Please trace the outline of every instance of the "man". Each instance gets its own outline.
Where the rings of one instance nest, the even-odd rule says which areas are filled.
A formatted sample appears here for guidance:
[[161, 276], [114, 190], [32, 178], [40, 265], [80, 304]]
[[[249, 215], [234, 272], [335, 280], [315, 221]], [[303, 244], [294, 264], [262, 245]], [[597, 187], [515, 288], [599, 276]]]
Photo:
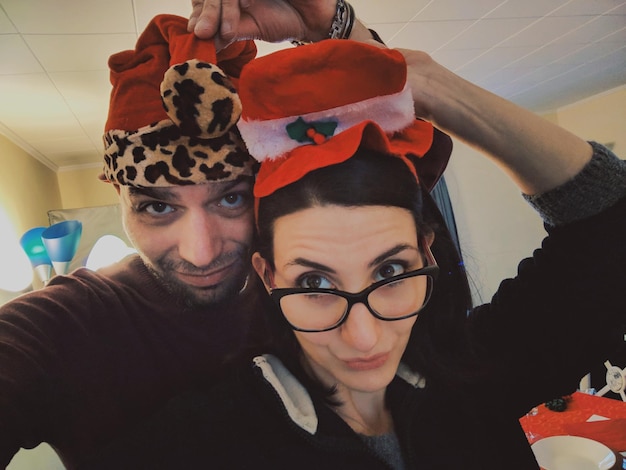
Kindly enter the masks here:
[[[213, 384], [226, 364], [248, 345], [263, 337], [263, 327], [259, 323], [265, 295], [259, 298], [255, 275], [248, 277], [253, 230], [252, 186], [255, 168], [234, 126], [242, 109], [230, 79], [235, 82], [241, 68], [256, 53], [253, 42], [240, 42], [217, 53], [211, 41], [199, 41], [186, 30], [186, 19], [165, 15], [154, 18], [138, 40], [135, 50], [114, 54], [109, 62], [113, 87], [105, 137], [105, 163], [102, 178], [114, 185], [120, 197], [125, 229], [139, 253], [97, 273], [82, 268], [70, 275], [55, 277], [45, 288], [18, 298], [0, 308], [0, 467], [4, 468], [20, 448], [31, 448], [48, 441], [69, 469], [78, 466], [92, 451], [187, 387]], [[166, 114], [161, 95], [170, 115]]]

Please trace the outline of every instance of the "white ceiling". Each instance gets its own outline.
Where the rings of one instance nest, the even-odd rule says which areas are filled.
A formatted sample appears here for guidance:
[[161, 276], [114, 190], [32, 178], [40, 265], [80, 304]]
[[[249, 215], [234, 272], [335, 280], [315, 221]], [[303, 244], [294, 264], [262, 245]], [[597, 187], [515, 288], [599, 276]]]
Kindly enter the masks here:
[[[360, 18], [379, 33], [389, 46], [420, 49], [432, 54], [435, 59], [467, 79], [534, 111], [544, 112], [626, 84], [626, 0], [351, 0]], [[114, 52], [133, 48], [137, 36], [156, 13], [171, 13], [188, 16], [191, 0], [0, 0], [0, 132], [54, 170], [73, 168], [79, 165], [100, 165], [102, 149], [101, 138], [106, 118], [109, 92], [107, 58]], [[260, 54], [286, 46], [260, 45]]]

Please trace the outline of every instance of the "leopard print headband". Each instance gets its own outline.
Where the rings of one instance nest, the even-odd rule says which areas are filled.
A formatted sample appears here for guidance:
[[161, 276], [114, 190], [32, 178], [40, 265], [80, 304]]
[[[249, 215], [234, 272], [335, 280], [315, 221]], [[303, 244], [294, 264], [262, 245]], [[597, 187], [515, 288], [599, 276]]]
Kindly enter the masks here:
[[215, 65], [194, 59], [168, 68], [161, 85], [161, 98], [169, 119], [165, 119], [133, 131], [110, 129], [104, 135], [105, 153], [102, 179], [116, 184], [146, 187], [197, 184], [235, 180], [241, 176], [252, 176], [257, 165], [250, 156], [235, 125], [241, 115], [241, 104], [236, 91], [226, 75]]

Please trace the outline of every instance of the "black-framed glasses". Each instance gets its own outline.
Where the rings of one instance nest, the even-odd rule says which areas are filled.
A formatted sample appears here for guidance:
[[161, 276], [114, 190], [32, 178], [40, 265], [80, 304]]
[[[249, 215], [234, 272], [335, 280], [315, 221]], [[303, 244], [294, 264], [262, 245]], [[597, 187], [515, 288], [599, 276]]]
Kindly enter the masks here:
[[319, 332], [331, 330], [338, 327], [345, 322], [353, 306], [358, 303], [363, 303], [374, 317], [386, 321], [397, 321], [417, 315], [427, 304], [432, 292], [434, 282], [440, 270], [429, 252], [433, 264], [422, 268], [379, 281], [357, 293], [351, 293], [333, 289], [291, 288], [275, 288], [270, 291], [271, 298], [276, 302], [284, 317], [294, 330], [305, 332]]

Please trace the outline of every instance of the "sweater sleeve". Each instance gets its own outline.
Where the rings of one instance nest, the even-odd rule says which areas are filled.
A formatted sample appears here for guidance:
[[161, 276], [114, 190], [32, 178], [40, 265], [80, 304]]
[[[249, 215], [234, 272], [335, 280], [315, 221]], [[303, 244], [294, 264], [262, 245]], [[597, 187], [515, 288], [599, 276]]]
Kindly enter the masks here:
[[77, 345], [90, 343], [92, 336], [86, 323], [98, 307], [97, 296], [93, 289], [87, 288], [83, 278], [73, 275], [56, 277], [45, 288], [22, 295], [0, 307], [0, 468], [5, 468], [20, 448], [32, 448], [43, 442], [57, 444], [55, 430], [70, 428], [66, 404], [78, 401], [87, 390], [83, 389], [70, 390], [67, 373], [86, 350], [77, 350]]
[[611, 206], [626, 195], [626, 160], [622, 160], [604, 146], [595, 142], [590, 142], [593, 149], [593, 157], [580, 173], [564, 184], [550, 191], [532, 196], [522, 194], [527, 201], [541, 216], [546, 223], [553, 226], [562, 225], [594, 215]]
[[52, 392], [46, 379], [46, 375], [55, 375], [54, 368], [56, 353], [51, 336], [50, 326], [53, 322], [55, 308], [52, 307], [51, 299], [46, 296], [47, 291], [44, 289], [37, 292], [26, 294], [4, 305], [0, 310], [0, 467], [4, 468], [21, 447], [31, 448], [42, 442], [46, 433], [47, 414], [39, 403], [40, 399]]
[[530, 258], [524, 260], [519, 264], [517, 276], [502, 282], [490, 303], [473, 309], [468, 319], [469, 334], [476, 352], [489, 371], [487, 389], [501, 390], [503, 399], [517, 403], [517, 412], [522, 413], [533, 405], [573, 392], [579, 381], [593, 365], [603, 361], [622, 343], [626, 321], [626, 220], [626, 197], [622, 197], [599, 213], [571, 223], [554, 227], [547, 226], [548, 236]]

